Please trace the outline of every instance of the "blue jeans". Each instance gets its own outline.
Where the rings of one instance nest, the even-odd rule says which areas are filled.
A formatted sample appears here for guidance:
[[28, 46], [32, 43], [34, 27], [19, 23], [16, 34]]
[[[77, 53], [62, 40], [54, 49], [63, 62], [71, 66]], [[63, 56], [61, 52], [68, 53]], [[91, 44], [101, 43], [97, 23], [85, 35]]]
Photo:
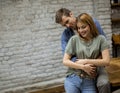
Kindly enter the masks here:
[[66, 93], [96, 93], [95, 79], [94, 81], [94, 79], [84, 78], [80, 78], [78, 75], [74, 74], [70, 74], [72, 75], [68, 75], [65, 80], [64, 85], [64, 86]]

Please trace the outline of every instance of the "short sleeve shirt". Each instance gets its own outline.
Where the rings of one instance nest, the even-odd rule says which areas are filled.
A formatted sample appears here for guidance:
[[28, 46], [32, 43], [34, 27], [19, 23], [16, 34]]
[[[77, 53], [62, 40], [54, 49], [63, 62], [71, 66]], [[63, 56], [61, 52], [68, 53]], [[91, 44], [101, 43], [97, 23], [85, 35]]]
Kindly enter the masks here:
[[109, 47], [105, 37], [102, 35], [98, 35], [95, 39], [94, 37], [91, 41], [87, 42], [86, 42], [77, 35], [75, 35], [72, 37], [71, 38], [68, 43], [66, 47], [65, 53], [69, 54], [70, 55], [76, 55], [78, 59], [96, 59], [101, 53], [101, 52]]

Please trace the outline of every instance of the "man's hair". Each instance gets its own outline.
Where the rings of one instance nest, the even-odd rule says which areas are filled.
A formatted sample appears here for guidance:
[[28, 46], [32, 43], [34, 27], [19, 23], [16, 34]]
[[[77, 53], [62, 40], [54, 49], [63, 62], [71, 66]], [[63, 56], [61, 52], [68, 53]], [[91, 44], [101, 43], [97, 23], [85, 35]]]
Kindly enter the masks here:
[[70, 12], [72, 12], [70, 10], [65, 8], [63, 8], [59, 9], [56, 13], [55, 18], [56, 23], [61, 23], [62, 21], [62, 16], [70, 16]]

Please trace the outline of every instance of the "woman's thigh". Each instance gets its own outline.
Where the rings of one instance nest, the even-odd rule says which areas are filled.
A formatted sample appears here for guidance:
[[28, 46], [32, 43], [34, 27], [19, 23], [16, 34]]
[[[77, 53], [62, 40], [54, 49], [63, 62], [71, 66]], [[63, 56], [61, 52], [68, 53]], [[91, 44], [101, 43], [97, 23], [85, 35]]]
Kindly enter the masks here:
[[82, 88], [82, 93], [96, 93], [97, 90], [96, 89], [95, 80], [91, 79], [83, 79], [82, 86], [81, 90]]
[[81, 79], [79, 78], [80, 77], [74, 74], [67, 76], [65, 80], [64, 85], [66, 93], [81, 93], [80, 90], [80, 86], [81, 88], [80, 84], [81, 86]]

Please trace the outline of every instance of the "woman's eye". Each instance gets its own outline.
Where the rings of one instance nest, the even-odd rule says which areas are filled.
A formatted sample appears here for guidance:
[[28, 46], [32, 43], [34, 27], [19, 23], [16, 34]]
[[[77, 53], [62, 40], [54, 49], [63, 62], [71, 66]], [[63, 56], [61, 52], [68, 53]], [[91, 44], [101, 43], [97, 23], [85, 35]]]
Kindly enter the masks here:
[[84, 29], [88, 26], [85, 25], [81, 25], [83, 26], [77, 27], [78, 30], [83, 29]]
[[86, 28], [86, 26], [82, 26], [82, 28]]

